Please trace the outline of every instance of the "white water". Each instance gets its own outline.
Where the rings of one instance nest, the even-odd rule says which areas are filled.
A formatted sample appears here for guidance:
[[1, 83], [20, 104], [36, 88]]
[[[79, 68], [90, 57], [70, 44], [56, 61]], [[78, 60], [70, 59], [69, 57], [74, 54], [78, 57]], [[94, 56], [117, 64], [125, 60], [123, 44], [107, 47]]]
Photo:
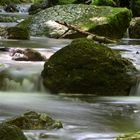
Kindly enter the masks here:
[[[41, 76], [41, 72], [43, 69], [44, 62], [33, 62], [27, 61], [29, 62], [19, 61], [14, 61], [10, 55], [10, 52], [5, 52], [1, 51], [0, 54], [0, 64], [4, 65], [0, 68], [1, 72], [2, 71], [0, 75], [6, 75], [5, 78], [1, 78], [0, 82], [4, 83], [1, 89], [3, 91], [12, 91], [31, 92], [36, 92], [34, 91], [44, 92], [44, 89], [42, 84], [40, 74]], [[4, 47], [13, 48], [26, 48], [27, 46], [35, 49], [44, 55], [48, 58], [55, 52], [67, 44], [71, 43], [70, 42], [70, 40], [62, 40], [43, 38], [30, 38], [32, 39], [28, 41], [8, 40], [1, 40], [0, 47], [2, 48]]]
[[[90, 96], [84, 95], [72, 95], [68, 96], [63, 94], [64, 95], [52, 95], [44, 89], [39, 77], [41, 72], [43, 68], [44, 62], [19, 62], [12, 60], [8, 52], [0, 52], [0, 63], [4, 65], [0, 68], [1, 72], [0, 73], [4, 76], [4, 80], [1, 79], [1, 85], [4, 81], [4, 86], [2, 90], [6, 92], [0, 92], [0, 120], [4, 120], [8, 117], [14, 116], [24, 112], [28, 110], [33, 110], [39, 112], [44, 112], [48, 114], [54, 118], [62, 121], [64, 125], [64, 129], [50, 131], [40, 130], [30, 130], [25, 131], [26, 136], [28, 136], [28, 140], [42, 140], [40, 137], [41, 134], [50, 136], [45, 140], [111, 140], [117, 135], [121, 133], [137, 131], [140, 130], [140, 117], [139, 119], [140, 111], [140, 98], [134, 97], [108, 97], [96, 98], [91, 95]], [[32, 38], [28, 41], [6, 40], [1, 40], [0, 47], [17, 47], [26, 48], [26, 46], [36, 49], [41, 53], [45, 55], [49, 58], [52, 54], [64, 46], [70, 43], [72, 40], [60, 40], [44, 38]], [[123, 51], [122, 55], [132, 60], [132, 61], [139, 69], [139, 56], [134, 53], [139, 50], [138, 45], [133, 45], [126, 42], [129, 44], [110, 46], [115, 49], [127, 49], [127, 51]]]
[[106, 97], [98, 98], [90, 97], [90, 101], [92, 99], [92, 103], [83, 102], [76, 100], [72, 100], [68, 98], [62, 98], [61, 96], [45, 94], [31, 93], [26, 94], [20, 93], [8, 93], [0, 92], [0, 121], [8, 117], [14, 116], [29, 110], [33, 110], [39, 112], [44, 112], [56, 119], [60, 120], [64, 123], [64, 128], [59, 130], [48, 131], [42, 130], [37, 130], [25, 131], [25, 134], [33, 140], [43, 140], [38, 137], [41, 133], [52, 136], [52, 137], [45, 140], [103, 140], [111, 140], [120, 133], [130, 132], [135, 131], [140, 129], [140, 120], [139, 115], [140, 111], [139, 104], [140, 106], [140, 101], [137, 97], [130, 98], [132, 97], [112, 97], [114, 98]]

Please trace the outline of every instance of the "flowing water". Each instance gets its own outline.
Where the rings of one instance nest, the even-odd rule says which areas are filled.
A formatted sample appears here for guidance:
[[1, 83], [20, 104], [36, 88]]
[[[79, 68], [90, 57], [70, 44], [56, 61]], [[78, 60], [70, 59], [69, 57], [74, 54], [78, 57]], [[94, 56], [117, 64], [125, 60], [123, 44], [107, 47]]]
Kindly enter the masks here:
[[[0, 122], [12, 116], [18, 115], [26, 111], [31, 110], [39, 112], [44, 112], [56, 119], [62, 121], [64, 128], [57, 130], [48, 131], [44, 130], [29, 130], [23, 131], [28, 138], [28, 140], [111, 140], [120, 133], [124, 133], [138, 131], [140, 130], [140, 98], [138, 97], [140, 93], [140, 89], [139, 82], [137, 84], [137, 88], [134, 90], [137, 96], [121, 97], [94, 97], [91, 95], [67, 95], [63, 94], [57, 95], [53, 95], [46, 91], [43, 86], [41, 80], [40, 75], [43, 68], [44, 62], [26, 62], [22, 61], [18, 62], [11, 59], [10, 52], [6, 51], [0, 51]], [[0, 39], [0, 48], [33, 48], [37, 50], [48, 58], [55, 52], [65, 46], [71, 42], [71, 40], [60, 39], [60, 40], [55, 39], [51, 39], [43, 37], [31, 37], [31, 40], [27, 41], [17, 40], [8, 40]], [[140, 40], [132, 40], [125, 37], [122, 41], [115, 45], [109, 45], [112, 49], [116, 49], [121, 51], [122, 56], [127, 58], [131, 60], [138, 70], [140, 70]], [[42, 135], [46, 135], [47, 138], [41, 138]], [[3, 23], [4, 27], [6, 25]], [[10, 27], [12, 25], [9, 23]]]

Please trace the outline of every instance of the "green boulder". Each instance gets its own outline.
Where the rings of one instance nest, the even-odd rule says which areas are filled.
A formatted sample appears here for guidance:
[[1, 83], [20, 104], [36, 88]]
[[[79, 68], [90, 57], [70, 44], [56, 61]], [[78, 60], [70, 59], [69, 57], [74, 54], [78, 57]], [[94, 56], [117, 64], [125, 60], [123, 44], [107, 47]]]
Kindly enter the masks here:
[[108, 96], [112, 96], [129, 95], [129, 92], [131, 87], [134, 83], [134, 81], [128, 73], [129, 72], [133, 72], [136, 70], [135, 69], [129, 61], [123, 58], [119, 55], [113, 52], [111, 49], [104, 45], [94, 43], [92, 40], [84, 39], [76, 39], [69, 45], [63, 48], [50, 57], [50, 59], [45, 63], [43, 72], [42, 73], [43, 82], [46, 88], [47, 88], [54, 93], [80, 93], [98, 95]]

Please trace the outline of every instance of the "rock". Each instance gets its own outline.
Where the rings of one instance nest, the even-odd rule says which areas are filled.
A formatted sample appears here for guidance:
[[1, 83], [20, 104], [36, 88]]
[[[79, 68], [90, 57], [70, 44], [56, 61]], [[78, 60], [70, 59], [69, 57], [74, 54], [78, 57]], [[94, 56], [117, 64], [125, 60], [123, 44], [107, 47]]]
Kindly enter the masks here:
[[129, 37], [131, 38], [135, 38], [139, 39], [140, 37], [140, 17], [136, 17], [138, 18], [133, 18], [130, 24], [129, 29]]
[[52, 129], [56, 129], [54, 128], [58, 129], [63, 127], [61, 122], [59, 121], [57, 121], [48, 116], [47, 114], [43, 113], [37, 113], [33, 111], [29, 111], [29, 112], [23, 114], [23, 115], [15, 117], [16, 118], [12, 118], [2, 123], [6, 124], [5, 123], [10, 125], [14, 125], [22, 129], [45, 129], [49, 130]]
[[103, 45], [94, 43], [92, 40], [84, 39], [76, 39], [69, 45], [63, 48], [50, 57], [50, 59], [45, 63], [43, 72], [42, 73], [43, 82], [46, 88], [47, 88], [54, 93], [79, 93], [99, 95], [108, 96], [112, 96], [129, 95], [129, 92], [131, 87], [134, 83], [135, 82], [128, 73], [129, 72], [134, 72], [135, 70], [134, 66], [132, 66], [132, 63], [125, 59], [120, 56], [116, 55], [111, 49]]
[[91, 4], [99, 6], [113, 6], [113, 7], [118, 5], [112, 0], [92, 0], [92, 3]]
[[116, 140], [139, 140], [140, 138], [140, 132], [135, 132], [133, 133], [126, 134], [116, 137], [118, 138], [113, 139]]
[[17, 8], [16, 9], [16, 5], [12, 4], [10, 4], [6, 6], [5, 5], [4, 10], [7, 12], [19, 12]]
[[[129, 23], [131, 19], [131, 13], [128, 9], [124, 8], [101, 7], [93, 6], [95, 5], [74, 4], [69, 4], [65, 5], [59, 5], [49, 8], [46, 9], [38, 13], [32, 17], [18, 24], [19, 27], [26, 27], [30, 29], [31, 35], [36, 36], [42, 36], [44, 35], [48, 37], [52, 37], [57, 38], [61, 36], [67, 29], [67, 28], [59, 24], [55, 23], [55, 21], [60, 21], [65, 22], [69, 24], [71, 24], [82, 30], [97, 34], [103, 36], [108, 37], [112, 39], [117, 39], [123, 37], [123, 35], [129, 25]], [[82, 36], [83, 38], [83, 34], [78, 33], [74, 31], [69, 31], [67, 34], [66, 38], [78, 38]]]
[[27, 29], [28, 28], [14, 27], [8, 27], [6, 31], [7, 32], [6, 37], [8, 39], [14, 39], [25, 40], [29, 40], [30, 37], [29, 32]]
[[4, 124], [0, 124], [0, 140], [27, 140], [27, 139], [21, 130], [17, 127], [13, 125]]
[[11, 49], [10, 52], [11, 57], [12, 55], [12, 60], [21, 61], [46, 61], [47, 60], [45, 56], [41, 55], [38, 51], [32, 49], [26, 48], [28, 49]]

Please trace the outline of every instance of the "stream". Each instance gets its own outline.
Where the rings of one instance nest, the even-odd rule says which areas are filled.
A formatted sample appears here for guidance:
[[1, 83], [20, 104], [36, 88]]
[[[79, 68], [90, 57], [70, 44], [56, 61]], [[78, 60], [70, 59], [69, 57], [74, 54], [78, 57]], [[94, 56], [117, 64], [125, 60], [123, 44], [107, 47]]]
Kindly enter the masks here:
[[[39, 112], [45, 112], [53, 118], [62, 121], [64, 128], [57, 130], [25, 130], [24, 132], [28, 139], [29, 140], [111, 140], [120, 134], [125, 133], [139, 131], [140, 129], [140, 98], [138, 97], [140, 93], [140, 86], [137, 87], [133, 96], [123, 97], [94, 97], [91, 95], [64, 95], [66, 94], [54, 95], [50, 94], [50, 92], [45, 89], [41, 83], [40, 73], [43, 69], [44, 62], [32, 62], [16, 61], [12, 60], [8, 52], [4, 51], [0, 51], [0, 122], [8, 118], [22, 113], [31, 110]], [[32, 48], [38, 51], [44, 55], [48, 58], [54, 53], [71, 42], [71, 40], [61, 39], [51, 39], [44, 37], [31, 37], [31, 39], [26, 41], [20, 40], [14, 40], [0, 39], [0, 48]], [[139, 71], [140, 69], [140, 40], [124, 38], [117, 44], [113, 45], [109, 45], [109, 47], [116, 50], [120, 50], [123, 57], [130, 59]], [[17, 14], [27, 16], [26, 9], [28, 5], [26, 5], [21, 7], [26, 10], [25, 11]], [[0, 26], [14, 26], [13, 23], [0, 23]], [[41, 138], [41, 135], [46, 135], [47, 138]], [[10, 14], [2, 11], [0, 14]]]

